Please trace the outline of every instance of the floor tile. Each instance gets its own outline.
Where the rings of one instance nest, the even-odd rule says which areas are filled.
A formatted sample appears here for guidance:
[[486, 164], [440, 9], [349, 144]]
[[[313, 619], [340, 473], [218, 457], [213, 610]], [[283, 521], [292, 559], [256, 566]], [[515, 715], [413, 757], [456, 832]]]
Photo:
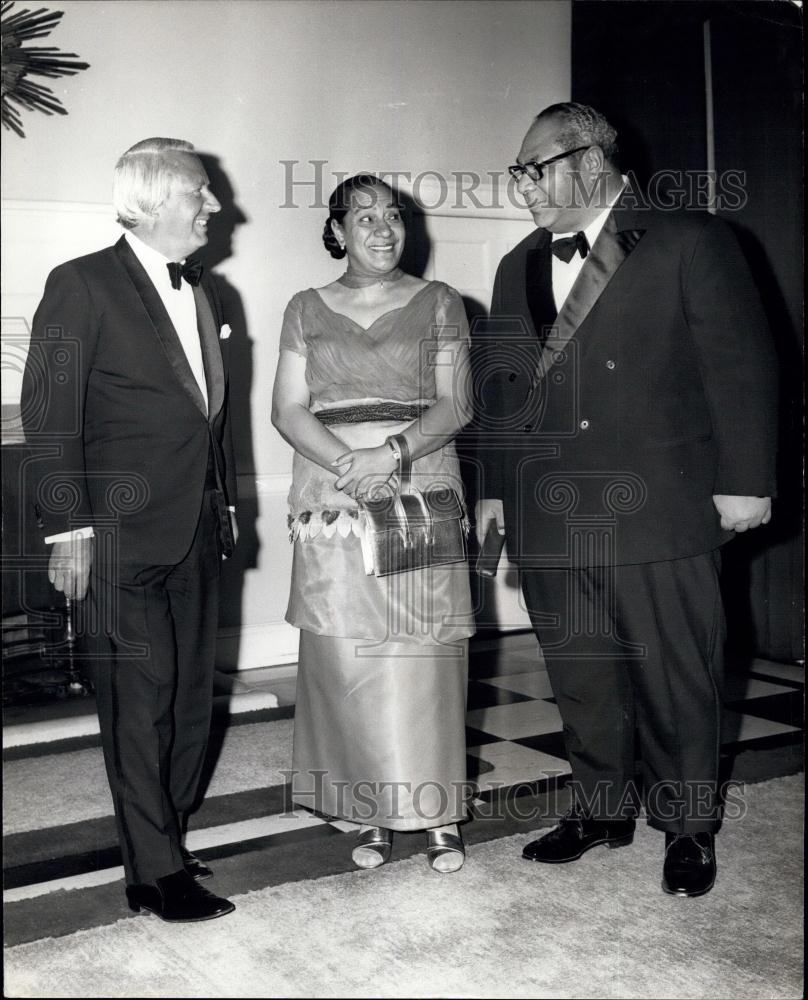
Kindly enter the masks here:
[[723, 685], [724, 701], [728, 703], [742, 700], [760, 698], [778, 694], [789, 694], [794, 692], [795, 688], [782, 685], [747, 676], [731, 674], [726, 677]]
[[471, 711], [467, 713], [467, 722], [474, 727], [501, 737], [506, 740], [559, 730], [563, 727], [557, 707], [543, 700], [531, 700], [508, 705], [501, 705]]
[[471, 657], [469, 661], [469, 677], [477, 679], [483, 679], [508, 674], [531, 673], [543, 665], [535, 654], [493, 652], [482, 656]]
[[[486, 774], [493, 769], [494, 765], [488, 762], [486, 759], [467, 753], [466, 758], [466, 768], [467, 778], [472, 781], [477, 781], [481, 776]], [[485, 746], [492, 746], [495, 744], [482, 744]]]
[[748, 715], [800, 728], [804, 727], [804, 697], [802, 692], [791, 688], [788, 693], [767, 697], [749, 699], [734, 703], [730, 709], [744, 715]]
[[564, 760], [547, 755], [539, 751], [511, 742], [502, 742], [479, 747], [469, 747], [468, 754], [478, 756], [493, 766], [493, 768], [476, 780], [481, 790], [555, 778], [570, 771], [569, 764]]
[[563, 732], [558, 731], [538, 734], [522, 738], [515, 739], [514, 742], [541, 752], [547, 755], [561, 759], [566, 761], [567, 755]]
[[723, 743], [732, 743], [763, 738], [780, 734], [799, 731], [799, 727], [743, 714], [729, 710], [724, 710]]
[[498, 651], [512, 652], [517, 650], [534, 649], [538, 646], [533, 630], [522, 631], [509, 633], [501, 633], [485, 639], [473, 639], [470, 645], [470, 653], [474, 654], [493, 650]]
[[475, 680], [469, 680], [467, 692], [467, 711], [481, 709], [496, 705], [502, 705], [531, 700], [531, 696], [526, 695], [513, 690], [495, 686]]
[[761, 659], [754, 659], [750, 668], [753, 673], [762, 674], [803, 685], [805, 681], [805, 669], [803, 665], [784, 663]]
[[526, 673], [512, 674], [489, 678], [483, 682], [487, 684], [523, 694], [535, 699], [549, 698], [553, 696], [548, 674], [542, 669], [536, 669]]
[[493, 734], [484, 732], [468, 725], [465, 728], [465, 738], [466, 746], [476, 746], [499, 741], [500, 737]]

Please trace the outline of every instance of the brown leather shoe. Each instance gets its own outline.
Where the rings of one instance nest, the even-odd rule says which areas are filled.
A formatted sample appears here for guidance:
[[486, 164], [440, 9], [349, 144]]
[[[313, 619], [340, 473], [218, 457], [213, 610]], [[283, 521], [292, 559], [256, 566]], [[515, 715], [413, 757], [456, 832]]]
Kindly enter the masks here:
[[168, 922], [188, 922], [212, 919], [228, 914], [235, 909], [234, 904], [225, 898], [219, 897], [199, 885], [184, 868], [169, 875], [157, 879], [155, 884], [140, 884], [127, 886], [126, 894], [130, 909], [136, 912], [146, 910]]
[[202, 881], [213, 877], [213, 870], [193, 854], [183, 847], [180, 850], [184, 868], [197, 882]]
[[635, 825], [634, 819], [602, 821], [585, 819], [573, 811], [562, 818], [560, 824], [540, 839], [527, 844], [523, 850], [522, 855], [527, 860], [553, 864], [572, 862], [579, 859], [585, 852], [596, 846], [604, 845], [610, 848], [616, 848], [629, 845], [633, 840]]

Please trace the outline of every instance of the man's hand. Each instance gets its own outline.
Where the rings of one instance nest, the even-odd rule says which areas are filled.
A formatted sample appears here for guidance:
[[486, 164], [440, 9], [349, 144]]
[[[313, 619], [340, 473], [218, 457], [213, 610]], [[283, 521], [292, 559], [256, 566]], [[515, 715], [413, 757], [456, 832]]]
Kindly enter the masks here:
[[54, 542], [49, 562], [48, 577], [55, 589], [64, 593], [65, 597], [74, 600], [84, 599], [87, 591], [92, 558], [92, 538], [77, 537], [73, 539]]
[[721, 527], [726, 530], [742, 532], [769, 522], [771, 518], [771, 497], [738, 496], [734, 495], [714, 495], [712, 499], [721, 519]]
[[496, 521], [497, 527], [500, 533], [504, 533], [505, 529], [504, 520], [503, 501], [496, 499], [480, 499], [475, 506], [475, 530], [478, 543], [482, 546], [489, 524], [492, 519]]

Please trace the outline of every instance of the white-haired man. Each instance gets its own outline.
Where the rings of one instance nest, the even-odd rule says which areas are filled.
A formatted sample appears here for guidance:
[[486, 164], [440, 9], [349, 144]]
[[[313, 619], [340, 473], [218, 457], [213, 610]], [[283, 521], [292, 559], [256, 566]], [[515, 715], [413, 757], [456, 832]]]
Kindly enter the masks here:
[[169, 922], [211, 919], [233, 911], [233, 904], [198, 885], [213, 872], [181, 845], [185, 819], [194, 804], [210, 728], [220, 565], [234, 544], [235, 469], [228, 421], [226, 331], [214, 284], [185, 260], [207, 242], [208, 219], [221, 208], [190, 142], [155, 137], [138, 143], [121, 156], [114, 171], [113, 201], [125, 233], [114, 246], [62, 264], [50, 274], [35, 318], [23, 386], [22, 413], [28, 441], [51, 445], [36, 466], [36, 505], [51, 551], [49, 577], [55, 588], [74, 601], [88, 596], [82, 609], [88, 656], [92, 659], [102, 741], [132, 910], [148, 909]]

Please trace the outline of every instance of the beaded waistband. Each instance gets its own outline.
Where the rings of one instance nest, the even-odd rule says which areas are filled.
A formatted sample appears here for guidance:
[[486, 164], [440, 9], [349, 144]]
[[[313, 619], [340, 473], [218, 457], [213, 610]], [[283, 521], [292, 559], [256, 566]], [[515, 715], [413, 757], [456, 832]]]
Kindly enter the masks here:
[[324, 426], [372, 421], [395, 421], [414, 420], [429, 408], [427, 404], [401, 403], [389, 401], [379, 403], [359, 404], [351, 406], [327, 409], [318, 411], [313, 414]]

